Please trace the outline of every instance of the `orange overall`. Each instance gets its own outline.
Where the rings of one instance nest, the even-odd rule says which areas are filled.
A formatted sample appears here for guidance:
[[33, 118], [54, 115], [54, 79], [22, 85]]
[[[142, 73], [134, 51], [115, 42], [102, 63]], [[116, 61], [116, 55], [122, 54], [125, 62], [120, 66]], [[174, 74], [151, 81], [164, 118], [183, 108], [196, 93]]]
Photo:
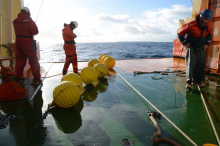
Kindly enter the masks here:
[[73, 69], [73, 70], [76, 74], [78, 71], [77, 59], [76, 48], [74, 39], [76, 36], [71, 29], [71, 27], [67, 24], [66, 24], [64, 29], [62, 30], [63, 32], [63, 39], [65, 42], [63, 47], [66, 55], [66, 59], [63, 69], [63, 75], [67, 74], [68, 69], [70, 64], [72, 63]]
[[209, 45], [212, 39], [213, 32], [211, 24], [208, 21], [205, 26], [201, 26], [200, 21], [200, 15], [198, 15], [195, 20], [192, 21], [184, 24], [178, 31], [178, 37], [182, 44], [185, 45], [190, 44], [190, 48], [186, 48], [186, 56], [185, 60], [186, 64], [186, 79], [188, 84], [191, 84], [192, 81], [195, 82], [199, 83], [204, 82], [205, 78], [206, 58], [206, 53], [204, 49], [204, 45], [210, 46]]
[[15, 49], [16, 57], [16, 62], [15, 69], [17, 74], [15, 75], [16, 82], [19, 82], [22, 76], [23, 70], [26, 64], [27, 58], [29, 59], [29, 62], [34, 78], [35, 81], [40, 81], [40, 76], [41, 78], [40, 71], [40, 64], [39, 64], [36, 52], [36, 44], [34, 39], [33, 41], [33, 35], [39, 34], [38, 33], [38, 29], [35, 23], [31, 18], [30, 16], [26, 14], [21, 12], [18, 16], [13, 22], [14, 27], [16, 36], [16, 51]]

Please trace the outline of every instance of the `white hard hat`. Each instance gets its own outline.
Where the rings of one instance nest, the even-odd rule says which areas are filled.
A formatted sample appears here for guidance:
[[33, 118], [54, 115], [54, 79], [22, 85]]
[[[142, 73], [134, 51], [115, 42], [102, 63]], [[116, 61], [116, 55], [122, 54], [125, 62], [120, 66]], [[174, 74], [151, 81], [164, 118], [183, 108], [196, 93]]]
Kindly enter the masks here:
[[75, 21], [71, 21], [72, 24], [74, 24], [75, 28], [78, 27], [78, 23]]
[[20, 10], [24, 10], [30, 12], [30, 9], [28, 7], [24, 7]]

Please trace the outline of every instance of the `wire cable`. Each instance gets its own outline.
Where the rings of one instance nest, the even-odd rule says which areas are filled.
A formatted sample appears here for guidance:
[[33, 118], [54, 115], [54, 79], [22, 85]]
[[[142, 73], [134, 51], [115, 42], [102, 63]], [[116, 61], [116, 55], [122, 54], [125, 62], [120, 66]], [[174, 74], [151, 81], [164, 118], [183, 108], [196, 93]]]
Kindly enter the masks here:
[[176, 72], [179, 65], [182, 54], [184, 47], [183, 45], [182, 48], [182, 49], [179, 59], [177, 66], [174, 72]]
[[31, 0], [29, 0], [28, 5], [27, 3], [27, 8], [29, 5]]
[[37, 20], [42, 7], [44, 0], [42, 0], [42, 2], [39, 10], [36, 18], [35, 22], [35, 24]]
[[[43, 79], [41, 84], [40, 85], [39, 84], [37, 88], [30, 99], [31, 101], [33, 99], [42, 85], [44, 80], [46, 77], [48, 73], [47, 71]], [[48, 70], [49, 71], [53, 64], [53, 62]]]
[[118, 73], [116, 74], [127, 84], [136, 92], [146, 101], [155, 109], [158, 111], [156, 112], [159, 112], [169, 123], [173, 126], [187, 139], [195, 146], [197, 146], [197, 144], [193, 141], [180, 129], [170, 120], [158, 109], [156, 109], [158, 108], [154, 106], [150, 101], [145, 98], [147, 97], [145, 97], [136, 89], [127, 81]]

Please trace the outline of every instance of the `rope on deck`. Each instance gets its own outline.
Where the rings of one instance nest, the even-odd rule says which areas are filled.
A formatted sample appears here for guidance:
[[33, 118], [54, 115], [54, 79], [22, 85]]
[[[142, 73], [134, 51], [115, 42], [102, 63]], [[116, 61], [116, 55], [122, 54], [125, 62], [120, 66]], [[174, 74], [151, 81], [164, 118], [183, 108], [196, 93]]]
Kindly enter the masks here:
[[42, 77], [42, 82], [39, 86], [38, 84], [37, 90], [36, 88], [31, 98], [29, 99], [32, 100], [33, 100], [38, 91], [41, 87], [43, 83], [43, 82], [47, 75], [53, 64], [53, 62], [50, 67], [43, 78]]
[[158, 109], [148, 100], [145, 98], [147, 97], [145, 97], [136, 89], [127, 81], [118, 73], [116, 74], [126, 83], [135, 91], [146, 101], [155, 109], [158, 111], [156, 112], [159, 112], [169, 123], [173, 126], [187, 139], [195, 146], [199, 146], [192, 140], [180, 129], [170, 120]]
[[209, 120], [210, 122], [214, 132], [219, 145], [220, 145], [220, 142], [218, 134], [216, 131], [215, 127], [213, 123], [213, 121], [211, 117], [208, 109], [204, 99], [203, 95], [199, 86], [198, 85], [198, 89], [200, 93], [201, 97], [202, 100], [206, 110], [207, 116], [208, 114]]
[[180, 55], [178, 63], [174, 72], [176, 72], [179, 65], [182, 54], [184, 47], [183, 45], [182, 47], [181, 54]]

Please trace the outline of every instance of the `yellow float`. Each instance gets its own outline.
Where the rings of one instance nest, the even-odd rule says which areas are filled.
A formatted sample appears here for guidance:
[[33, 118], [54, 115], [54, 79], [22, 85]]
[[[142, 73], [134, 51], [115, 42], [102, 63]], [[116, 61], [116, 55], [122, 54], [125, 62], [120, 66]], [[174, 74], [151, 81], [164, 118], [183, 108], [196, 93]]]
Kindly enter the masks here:
[[86, 67], [84, 68], [83, 68], [80, 74], [80, 76], [83, 82], [87, 85], [93, 84], [91, 85], [95, 86], [99, 83], [98, 78], [98, 74], [96, 70], [92, 67]]
[[101, 59], [101, 63], [104, 63], [105, 58], [109, 57], [111, 57], [107, 55], [103, 55]]
[[83, 82], [79, 75], [78, 75], [74, 73], [69, 73], [65, 75], [64, 75], [61, 80], [62, 81], [70, 81], [77, 85], [78, 85], [81, 95], [85, 90], [83, 87]]
[[96, 65], [95, 63], [94, 69], [96, 69], [98, 74], [98, 78], [105, 78], [103, 77], [107, 78], [108, 70], [108, 68], [105, 64], [101, 63], [97, 63]]
[[96, 59], [91, 59], [90, 61], [89, 59], [88, 66], [89, 67], [94, 67], [95, 63], [96, 64], [100, 62]]
[[113, 68], [115, 65], [115, 59], [109, 56], [105, 58], [103, 62], [109, 69]]
[[78, 85], [75, 84], [69, 81], [63, 81], [61, 82], [54, 88], [53, 93], [53, 100], [51, 104], [49, 105], [52, 106], [58, 106], [64, 108], [69, 108], [74, 106], [75, 105], [76, 105], [80, 98], [80, 91]]
[[102, 57], [106, 54], [101, 54], [98, 59], [99, 62], [101, 62]]

